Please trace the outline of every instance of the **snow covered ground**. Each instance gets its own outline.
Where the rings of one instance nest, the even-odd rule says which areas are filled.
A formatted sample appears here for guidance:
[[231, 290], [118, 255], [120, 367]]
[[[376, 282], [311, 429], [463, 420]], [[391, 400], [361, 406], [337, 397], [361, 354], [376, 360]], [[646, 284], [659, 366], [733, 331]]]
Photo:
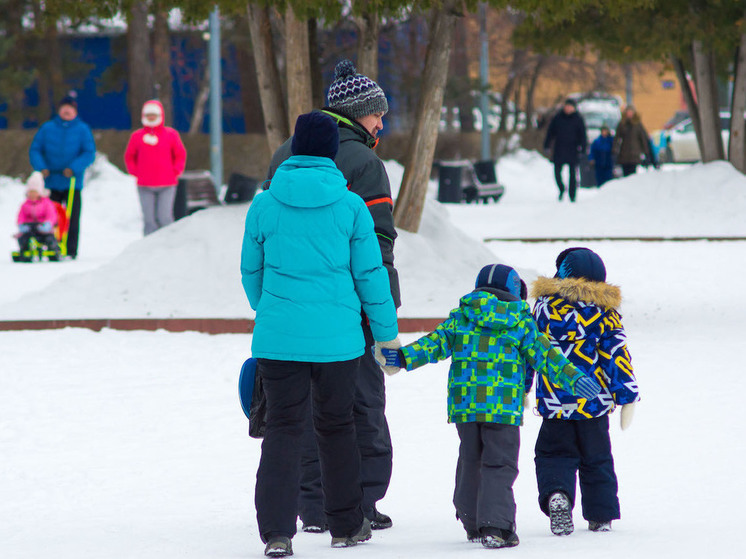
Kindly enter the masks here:
[[[262, 555], [253, 508], [253, 486], [261, 445], [246, 436], [247, 423], [236, 400], [238, 369], [250, 350], [250, 335], [69, 330], [0, 333], [0, 557], [96, 558], [257, 557]], [[584, 243], [605, 258], [609, 282], [622, 286], [624, 323], [643, 398], [631, 429], [620, 432], [617, 413], [612, 418], [612, 435], [623, 515], [610, 534], [589, 533], [576, 507], [576, 533], [564, 539], [552, 536], [538, 507], [532, 456], [540, 419], [527, 412], [516, 492], [519, 547], [499, 552], [517, 557], [720, 558], [743, 557], [746, 541], [741, 531], [746, 482], [742, 473], [746, 450], [738, 375], [742, 369], [746, 242], [661, 242], [596, 241]], [[514, 265], [529, 282], [538, 274], [553, 274], [556, 254], [577, 242], [481, 242], [485, 238], [600, 236], [746, 236], [746, 178], [724, 163], [667, 168], [611, 182], [599, 190], [580, 190], [577, 204], [558, 203], [550, 165], [535, 153], [521, 152], [501, 160], [497, 171], [508, 192], [498, 204], [447, 207], [429, 202], [420, 235], [401, 232], [395, 252], [404, 290], [402, 316], [443, 316], [472, 285], [479, 267], [493, 259]], [[239, 287], [238, 254], [245, 206], [208, 209], [142, 240], [139, 208], [132, 181], [100, 158], [85, 189], [80, 256], [75, 262], [21, 265], [0, 259], [0, 318], [102, 317], [252, 317]], [[300, 534], [294, 539], [295, 555], [311, 559], [331, 556], [459, 558], [491, 552], [466, 541], [451, 504], [458, 440], [454, 427], [445, 423], [446, 362], [387, 378], [388, 414], [396, 452], [391, 488], [379, 508], [394, 517], [393, 529], [375, 533], [372, 542], [347, 551], [330, 550], [328, 536]], [[0, 251], [12, 251], [15, 216], [24, 194], [19, 182], [0, 178]], [[391, 183], [398, 185], [402, 169], [390, 162]], [[418, 334], [403, 334], [403, 342], [413, 341]]]

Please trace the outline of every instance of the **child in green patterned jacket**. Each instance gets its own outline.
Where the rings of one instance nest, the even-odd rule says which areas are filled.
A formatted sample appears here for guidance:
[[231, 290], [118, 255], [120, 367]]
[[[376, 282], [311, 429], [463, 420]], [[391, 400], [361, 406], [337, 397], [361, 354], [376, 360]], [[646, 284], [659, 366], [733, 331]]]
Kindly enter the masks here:
[[525, 394], [531, 387], [533, 376], [528, 365], [571, 393], [595, 396], [600, 390], [598, 383], [575, 368], [538, 330], [526, 299], [526, 286], [512, 267], [495, 264], [483, 267], [478, 276], [475, 290], [461, 298], [459, 307], [451, 311], [450, 316], [433, 331], [414, 342], [398, 349], [379, 348], [376, 357], [386, 373], [392, 374], [403, 368], [410, 370], [451, 357], [448, 385], [448, 422], [456, 424], [460, 440], [454, 499], [458, 519], [463, 523], [468, 539], [489, 548], [512, 547], [519, 544], [515, 522], [515, 504], [512, 487], [518, 473], [519, 427], [522, 422]]

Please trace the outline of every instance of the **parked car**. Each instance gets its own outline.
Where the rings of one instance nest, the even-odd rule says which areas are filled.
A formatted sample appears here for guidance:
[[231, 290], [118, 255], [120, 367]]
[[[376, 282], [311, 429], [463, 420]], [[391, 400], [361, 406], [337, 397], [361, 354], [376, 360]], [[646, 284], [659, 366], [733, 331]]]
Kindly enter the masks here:
[[583, 118], [585, 123], [588, 142], [589, 146], [600, 134], [600, 130], [602, 126], [608, 127], [613, 135], [617, 126], [621, 119], [621, 112], [622, 102], [618, 97], [597, 92], [588, 94], [579, 97], [577, 103], [577, 109]]
[[[701, 160], [701, 156], [693, 124], [691, 118], [687, 118], [669, 129], [661, 131], [657, 147], [659, 160], [663, 162], [679, 163], [684, 162], [695, 162]], [[730, 112], [726, 111], [719, 112], [721, 135], [724, 145], [728, 145], [730, 129]]]

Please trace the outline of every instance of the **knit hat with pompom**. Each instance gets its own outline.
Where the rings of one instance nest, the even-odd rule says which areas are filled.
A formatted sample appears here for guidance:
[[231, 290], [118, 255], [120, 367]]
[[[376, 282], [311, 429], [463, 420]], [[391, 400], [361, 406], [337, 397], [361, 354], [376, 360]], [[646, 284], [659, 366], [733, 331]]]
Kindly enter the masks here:
[[388, 105], [385, 94], [378, 84], [366, 76], [359, 74], [351, 61], [345, 59], [338, 63], [335, 69], [334, 80], [330, 86], [327, 95], [328, 107], [350, 118], [355, 119], [380, 112], [384, 113], [388, 112]]

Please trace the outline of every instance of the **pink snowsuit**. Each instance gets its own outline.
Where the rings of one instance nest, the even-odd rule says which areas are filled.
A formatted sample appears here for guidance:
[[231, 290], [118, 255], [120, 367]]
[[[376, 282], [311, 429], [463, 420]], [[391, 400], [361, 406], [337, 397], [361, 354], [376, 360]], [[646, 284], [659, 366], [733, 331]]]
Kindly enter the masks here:
[[47, 197], [41, 197], [36, 200], [27, 199], [22, 205], [19, 212], [17, 222], [18, 224], [31, 223], [40, 223], [49, 222], [54, 226], [57, 222], [57, 211], [53, 202]]

